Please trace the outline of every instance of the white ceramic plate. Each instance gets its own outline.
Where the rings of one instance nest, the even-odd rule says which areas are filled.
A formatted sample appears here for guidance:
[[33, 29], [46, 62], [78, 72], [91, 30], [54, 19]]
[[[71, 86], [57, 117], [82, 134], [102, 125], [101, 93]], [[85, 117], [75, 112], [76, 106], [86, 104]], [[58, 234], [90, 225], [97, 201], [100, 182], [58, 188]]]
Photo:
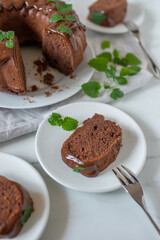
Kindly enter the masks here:
[[31, 216], [25, 224], [19, 234], [14, 238], [12, 239], [17, 240], [27, 240], [31, 239], [35, 240], [39, 239], [44, 230], [48, 220], [50, 207], [50, 202], [47, 188], [42, 178], [35, 168], [30, 165], [30, 164], [19, 158], [14, 156], [2, 153], [0, 153], [0, 175], [4, 176], [11, 180], [15, 181], [21, 184], [30, 194], [33, 200], [34, 204], [34, 211]]
[[[89, 43], [87, 47], [84, 54], [84, 58], [82, 62], [74, 73], [75, 78], [71, 78], [61, 73], [57, 70], [49, 67], [43, 74], [41, 77], [39, 73], [37, 76], [36, 66], [32, 63], [38, 59], [42, 59], [42, 52], [41, 48], [34, 46], [24, 47], [23, 46], [21, 50], [23, 58], [26, 71], [27, 83], [27, 89], [31, 89], [31, 86], [35, 85], [38, 87], [38, 91], [34, 92], [27, 92], [27, 94], [23, 96], [19, 96], [7, 93], [0, 92], [0, 107], [8, 108], [13, 109], [25, 109], [36, 108], [46, 106], [57, 103], [70, 97], [75, 94], [81, 89], [81, 85], [86, 82], [89, 81], [92, 76], [94, 71], [93, 68], [89, 67], [87, 63], [90, 59], [94, 57], [93, 51]], [[39, 81], [43, 80], [43, 77], [47, 73], [51, 73], [54, 77], [54, 83], [58, 88], [57, 90], [53, 89], [49, 86]], [[51, 93], [52, 96], [46, 97], [45, 91]]]
[[[87, 17], [89, 13], [88, 7], [93, 4], [94, 1], [95, 3], [95, 0], [91, 0], [83, 1], [83, 3], [82, 5], [82, 1], [80, 1], [74, 0], [73, 2], [74, 8], [78, 13], [83, 24], [86, 25], [87, 28], [97, 32], [106, 33], [117, 34], [124, 33], [128, 31], [126, 27], [122, 24], [119, 24], [113, 27], [103, 27], [99, 25], [97, 25], [88, 20]], [[126, 16], [125, 20], [129, 20], [135, 22], [139, 27], [142, 23], [144, 18], [144, 14], [143, 10], [140, 5], [136, 4], [138, 3], [130, 2], [128, 1], [127, 13]]]
[[140, 172], [144, 165], [146, 157], [146, 142], [142, 131], [135, 121], [125, 113], [109, 105], [100, 103], [79, 102], [63, 106], [55, 111], [63, 116], [63, 117], [68, 116], [72, 117], [78, 120], [80, 125], [86, 119], [93, 116], [96, 113], [103, 114], [105, 117], [105, 119], [109, 119], [117, 122], [121, 127], [123, 131], [123, 139], [122, 143], [123, 145], [117, 158], [109, 167], [102, 172], [95, 178], [88, 178], [80, 174], [75, 172], [64, 163], [61, 158], [61, 148], [63, 143], [69, 136], [72, 132], [65, 132], [62, 128], [55, 126], [51, 126], [48, 122], [48, 117], [43, 121], [38, 130], [36, 137], [36, 150], [37, 156], [41, 164], [44, 169], [54, 180], [63, 185], [72, 189], [87, 192], [106, 192], [114, 190], [120, 187], [120, 185], [118, 181], [112, 172], [112, 168], [122, 164], [126, 166], [133, 171], [136, 175]]

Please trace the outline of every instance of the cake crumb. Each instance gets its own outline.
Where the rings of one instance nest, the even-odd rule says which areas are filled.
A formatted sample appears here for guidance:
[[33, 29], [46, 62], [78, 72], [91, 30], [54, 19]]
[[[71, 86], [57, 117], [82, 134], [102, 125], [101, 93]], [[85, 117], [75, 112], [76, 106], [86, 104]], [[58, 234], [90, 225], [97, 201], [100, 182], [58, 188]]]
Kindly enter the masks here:
[[48, 84], [46, 85], [52, 86], [53, 84], [54, 76], [52, 74], [48, 73], [47, 74], [43, 76], [43, 83]]
[[60, 88], [58, 86], [54, 85], [50, 87], [53, 89], [58, 90]]
[[32, 85], [31, 88], [32, 93], [33, 92], [38, 91], [39, 88], [35, 85]]
[[44, 92], [47, 98], [48, 97], [49, 97], [53, 94], [51, 92], [47, 91], [48, 92]]
[[42, 72], [46, 71], [48, 66], [48, 61], [45, 59], [42, 60], [38, 59], [39, 60], [35, 60], [34, 63], [37, 67], [37, 71], [41, 76], [42, 74]]

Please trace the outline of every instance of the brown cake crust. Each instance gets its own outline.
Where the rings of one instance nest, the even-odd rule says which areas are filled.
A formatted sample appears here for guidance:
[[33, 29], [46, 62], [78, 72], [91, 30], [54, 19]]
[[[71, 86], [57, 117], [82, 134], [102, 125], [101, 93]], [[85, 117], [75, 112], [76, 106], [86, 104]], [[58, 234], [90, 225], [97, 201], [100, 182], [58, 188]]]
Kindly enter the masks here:
[[91, 19], [91, 15], [94, 11], [103, 13], [106, 17], [106, 19], [101, 23], [99, 25], [108, 27], [112, 27], [123, 21], [126, 15], [127, 5], [127, 4], [126, 0], [98, 0], [88, 8], [90, 12], [88, 17], [90, 21]]
[[70, 167], [73, 169], [77, 166], [86, 168], [85, 170], [81, 170], [80, 173], [85, 176], [90, 177], [94, 177], [98, 175], [102, 171], [110, 165], [116, 158], [120, 150], [122, 141], [122, 131], [120, 127], [116, 123], [109, 120], [105, 120], [103, 115], [97, 114], [83, 122], [83, 126], [76, 129], [72, 134], [63, 144], [61, 151], [62, 160]]
[[26, 84], [25, 71], [21, 54], [18, 41], [16, 37], [15, 36], [13, 40], [14, 44], [14, 48], [7, 48], [6, 45], [6, 40], [1, 41], [0, 44], [0, 90], [4, 92], [7, 92], [22, 95], [26, 93]]
[[[49, 61], [51, 66], [55, 67], [65, 74], [68, 75], [75, 71], [77, 67], [83, 59], [83, 53], [86, 47], [85, 29], [74, 10], [73, 10], [66, 14], [59, 13], [56, 9], [56, 3], [50, 2], [47, 2], [47, 0], [7, 0], [0, 0], [0, 29], [4, 31], [12, 30], [15, 31], [17, 37], [18, 37], [20, 44], [25, 45], [31, 44], [36, 42], [42, 45], [42, 51]], [[62, 21], [55, 23], [49, 22], [50, 18], [53, 14], [70, 15], [74, 16], [79, 20], [76, 22], [66, 22]], [[60, 25], [60, 24], [64, 24], [71, 28], [74, 34], [59, 33], [57, 29]], [[59, 4], [65, 3], [62, 1], [56, 2]]]
[[31, 206], [33, 212], [33, 202], [30, 196], [26, 190], [19, 184], [15, 182], [11, 181], [6, 178], [2, 176], [0, 176], [0, 238], [12, 238], [16, 236], [20, 231], [23, 225], [21, 223], [22, 215], [23, 211], [28, 207], [26, 206]]

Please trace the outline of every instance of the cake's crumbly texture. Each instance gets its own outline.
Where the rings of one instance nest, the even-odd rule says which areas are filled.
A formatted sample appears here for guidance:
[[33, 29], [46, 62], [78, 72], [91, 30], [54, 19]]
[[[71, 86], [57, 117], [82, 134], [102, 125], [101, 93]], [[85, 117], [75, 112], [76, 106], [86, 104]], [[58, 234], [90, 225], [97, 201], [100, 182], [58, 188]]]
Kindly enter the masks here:
[[123, 21], [126, 15], [127, 8], [127, 4], [126, 0], [97, 0], [96, 2], [92, 4], [89, 8], [89, 17], [88, 15], [89, 20], [91, 20], [91, 16], [92, 12], [99, 12], [105, 15], [105, 19], [102, 23], [98, 24], [105, 27], [112, 27]]
[[15, 182], [11, 181], [6, 178], [2, 176], [0, 176], [0, 238], [10, 238], [14, 237], [18, 234], [22, 227], [21, 221], [23, 212], [29, 204], [31, 206], [33, 211], [33, 203], [31, 198], [28, 193], [22, 186]]
[[86, 170], [80, 171], [83, 175], [92, 176], [90, 169], [92, 166], [92, 170], [96, 170], [96, 175], [101, 171], [106, 168], [109, 164], [115, 160], [119, 152], [121, 146], [122, 138], [122, 131], [120, 127], [116, 123], [109, 120], [105, 120], [103, 115], [95, 114], [93, 117], [84, 121], [83, 126], [76, 129], [73, 133], [64, 143], [61, 151], [63, 160], [69, 167], [73, 168], [77, 165], [82, 166], [87, 168]]

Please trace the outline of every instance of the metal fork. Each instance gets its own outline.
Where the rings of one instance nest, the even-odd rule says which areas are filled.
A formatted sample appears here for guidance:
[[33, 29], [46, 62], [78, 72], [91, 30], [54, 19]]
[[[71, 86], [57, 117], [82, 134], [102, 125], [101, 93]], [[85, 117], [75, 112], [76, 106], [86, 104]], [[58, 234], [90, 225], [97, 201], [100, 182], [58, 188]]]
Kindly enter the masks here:
[[156, 64], [153, 60], [149, 55], [145, 49], [142, 43], [140, 35], [140, 32], [137, 25], [134, 23], [130, 21], [126, 21], [122, 23], [127, 27], [127, 29], [131, 32], [132, 32], [134, 36], [138, 39], [139, 44], [146, 56], [148, 60], [151, 64], [152, 68], [152, 71], [154, 75], [157, 79], [160, 79], [160, 71]]
[[121, 165], [121, 168], [117, 167], [115, 171], [115, 169], [112, 169], [112, 170], [120, 182], [122, 186], [125, 190], [126, 192], [130, 194], [130, 195], [140, 206], [144, 211], [150, 220], [152, 224], [153, 224], [159, 235], [160, 235], [160, 229], [154, 221], [148, 211], [146, 205], [144, 197], [144, 195], [142, 187], [137, 179], [134, 175], [128, 168]]

